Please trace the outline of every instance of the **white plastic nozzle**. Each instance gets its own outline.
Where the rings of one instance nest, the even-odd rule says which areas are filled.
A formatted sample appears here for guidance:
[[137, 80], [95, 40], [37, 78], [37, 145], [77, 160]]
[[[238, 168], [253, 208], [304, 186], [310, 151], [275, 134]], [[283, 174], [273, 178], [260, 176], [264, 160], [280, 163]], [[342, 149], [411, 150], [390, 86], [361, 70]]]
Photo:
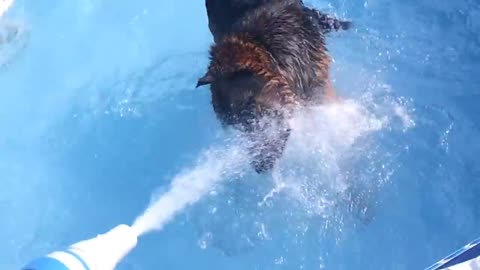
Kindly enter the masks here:
[[124, 225], [119, 225], [108, 232], [91, 239], [79, 242], [71, 246], [69, 250], [79, 256], [91, 270], [113, 270], [116, 266], [137, 244], [138, 235], [130, 226]]

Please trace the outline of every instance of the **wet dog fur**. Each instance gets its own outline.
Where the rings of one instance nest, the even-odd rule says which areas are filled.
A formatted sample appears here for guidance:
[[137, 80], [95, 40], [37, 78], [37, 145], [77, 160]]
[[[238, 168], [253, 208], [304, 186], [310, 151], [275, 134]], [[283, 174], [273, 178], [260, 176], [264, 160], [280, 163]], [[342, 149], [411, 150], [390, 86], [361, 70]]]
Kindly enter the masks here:
[[[231, 32], [234, 25], [248, 13], [263, 5], [277, 3], [285, 2], [285, 0], [206, 0], [206, 7], [210, 32], [212, 33], [215, 42], [219, 42], [225, 35]], [[295, 2], [301, 5], [306, 14], [324, 34], [333, 30], [346, 29], [350, 28], [350, 22], [346, 21], [342, 21], [328, 15], [320, 12], [316, 9], [305, 6], [302, 0], [296, 0]]]
[[[329, 68], [331, 60], [325, 45], [325, 34], [333, 30], [348, 29], [351, 23], [341, 21], [304, 6], [300, 0], [206, 0], [209, 25], [215, 42], [210, 51], [210, 62], [207, 73], [198, 80], [197, 86], [210, 85], [213, 107], [217, 116], [224, 125], [234, 126], [247, 134], [250, 142], [249, 149], [253, 166], [258, 174], [271, 170], [282, 154], [290, 133], [288, 120], [296, 107], [317, 104], [335, 100], [336, 95], [329, 78]], [[223, 14], [219, 9], [225, 8]]]

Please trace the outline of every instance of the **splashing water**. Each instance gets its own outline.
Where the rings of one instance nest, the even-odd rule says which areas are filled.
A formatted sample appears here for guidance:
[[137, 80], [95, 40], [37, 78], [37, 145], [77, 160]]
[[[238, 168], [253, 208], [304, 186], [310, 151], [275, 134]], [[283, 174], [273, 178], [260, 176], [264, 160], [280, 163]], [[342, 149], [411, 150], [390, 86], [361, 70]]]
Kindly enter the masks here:
[[[209, 230], [202, 235], [203, 240], [198, 242], [205, 248], [211, 243], [217, 242], [221, 249], [232, 254], [236, 253], [235, 248], [225, 247], [236, 241], [248, 241], [238, 245], [243, 249], [254, 246], [255, 239], [262, 241], [271, 237], [260, 237], [269, 234], [271, 224], [250, 216], [257, 211], [268, 212], [273, 202], [283, 198], [290, 202], [295, 201], [301, 208], [289, 206], [283, 214], [291, 217], [295, 215], [320, 216], [328, 219], [331, 211], [347, 198], [344, 194], [360, 197], [352, 189], [352, 184], [349, 178], [349, 171], [353, 166], [349, 158], [372, 150], [363, 140], [370, 135], [387, 127], [392, 117], [398, 118], [405, 128], [411, 127], [404, 120], [409, 117], [406, 107], [396, 103], [386, 105], [391, 111], [381, 116], [356, 101], [346, 100], [339, 103], [306, 108], [300, 111], [291, 121], [292, 133], [283, 157], [271, 176], [273, 187], [262, 196], [258, 194], [266, 191], [261, 188], [265, 181], [260, 182], [244, 172], [249, 171], [253, 173], [249, 165], [248, 156], [243, 150], [245, 145], [228, 143], [224, 146], [211, 148], [203, 153], [195, 166], [181, 173], [174, 178], [169, 190], [154, 200], [145, 212], [134, 221], [133, 227], [140, 235], [160, 230], [177, 214], [209, 194], [222, 196], [211, 196], [228, 202], [227, 210], [229, 214], [238, 202], [219, 191], [218, 184], [223, 180], [234, 178], [234, 196], [252, 197], [241, 192], [237, 185], [245, 184], [245, 181], [239, 182], [240, 178], [251, 178], [257, 181], [249, 191], [256, 193], [257, 203], [240, 211], [250, 211], [250, 215], [239, 215], [249, 217], [247, 223], [235, 221], [231, 224], [238, 230], [248, 230], [247, 226], [253, 226], [260, 231], [252, 237], [243, 233], [240, 240], [218, 241], [220, 230]], [[218, 217], [210, 217], [208, 222], [220, 222], [226, 227], [230, 226], [220, 205], [216, 202], [209, 214]], [[368, 208], [369, 201], [348, 202], [363, 211]], [[378, 179], [368, 178], [373, 186], [379, 185]], [[305, 231], [308, 225], [296, 227]], [[220, 237], [220, 238], [233, 239], [233, 235]], [[269, 219], [268, 214], [262, 213], [264, 218]], [[205, 229], [212, 227], [207, 225]], [[397, 113], [401, 110], [402, 114]]]
[[174, 177], [168, 191], [154, 197], [148, 209], [134, 221], [133, 228], [141, 235], [160, 230], [178, 214], [190, 207], [192, 211], [186, 211], [186, 217], [197, 229], [199, 246], [203, 249], [213, 247], [229, 255], [247, 252], [261, 243], [280, 240], [282, 234], [277, 227], [279, 220], [288, 221], [285, 230], [293, 232], [296, 241], [301, 244], [310, 228], [326, 235], [332, 231], [340, 238], [346, 225], [345, 216], [360, 213], [363, 219], [370, 218], [368, 213], [382, 184], [387, 181], [392, 172], [389, 166], [389, 157], [382, 155], [386, 152], [379, 148], [378, 134], [393, 129], [404, 131], [415, 125], [408, 104], [401, 99], [383, 95], [375, 95], [369, 92], [356, 100], [346, 99], [338, 103], [306, 108], [298, 111], [290, 123], [292, 132], [281, 160], [271, 175], [256, 175], [250, 167], [243, 142], [238, 145], [229, 143], [210, 148], [201, 154], [196, 164]]
[[[340, 232], [348, 215], [359, 217], [362, 222], [368, 222], [375, 199], [375, 192], [388, 181], [392, 168], [388, 166], [390, 157], [382, 156], [384, 152], [377, 149], [379, 145], [376, 136], [385, 130], [396, 128], [403, 130], [410, 128], [413, 124], [408, 107], [397, 100], [378, 101], [367, 98], [361, 101], [345, 100], [339, 103], [306, 108], [298, 112], [291, 121], [292, 132], [282, 157], [276, 169], [272, 171], [271, 177], [266, 176], [258, 177], [248, 174], [238, 178], [216, 195], [208, 199], [204, 205], [198, 207], [200, 212], [191, 214], [191, 221], [196, 224], [200, 234], [199, 244], [201, 248], [214, 247], [229, 255], [235, 255], [249, 251], [257, 245], [274, 239], [279, 240], [286, 230], [291, 231], [298, 243], [303, 242], [302, 238], [312, 226], [311, 221], [321, 221], [320, 228], [317, 222], [313, 229], [319, 231], [330, 229]], [[285, 227], [277, 228], [279, 224], [285, 224]]]
[[363, 155], [368, 151], [372, 150], [366, 141], [369, 135], [381, 130], [388, 125], [388, 116], [376, 116], [365, 107], [353, 100], [346, 100], [340, 103], [308, 108], [298, 113], [291, 123], [293, 132], [291, 138], [280, 167], [280, 176], [274, 177], [276, 189], [280, 185], [287, 195], [303, 202], [307, 208], [315, 208], [315, 213], [320, 214], [325, 211], [325, 205], [334, 204], [333, 200], [337, 200], [337, 195], [346, 191], [350, 185], [347, 172], [355, 165], [348, 161], [352, 156]]
[[216, 184], [223, 179], [227, 178], [241, 168], [244, 160], [245, 160], [243, 152], [237, 147], [232, 145], [221, 149], [211, 149], [204, 153], [196, 166], [175, 177], [171, 185], [170, 190], [154, 201], [146, 211], [133, 224], [133, 229], [140, 235], [154, 231], [163, 229], [164, 225], [172, 219], [175, 215], [186, 207], [198, 201], [206, 194], [213, 189]]
[[[345, 188], [338, 177], [341, 173], [340, 164], [346, 153], [353, 150], [352, 146], [360, 139], [385, 127], [388, 123], [387, 117], [376, 117], [360, 104], [352, 100], [346, 100], [338, 103], [306, 108], [298, 112], [291, 122], [292, 133], [289, 142], [279, 169], [274, 171], [272, 178], [275, 187], [264, 199], [263, 203], [274, 195], [283, 190], [291, 195], [298, 195], [301, 178], [307, 175], [310, 180], [317, 182], [329, 182], [334, 185], [337, 192], [342, 192]], [[317, 175], [307, 174], [309, 170]]]

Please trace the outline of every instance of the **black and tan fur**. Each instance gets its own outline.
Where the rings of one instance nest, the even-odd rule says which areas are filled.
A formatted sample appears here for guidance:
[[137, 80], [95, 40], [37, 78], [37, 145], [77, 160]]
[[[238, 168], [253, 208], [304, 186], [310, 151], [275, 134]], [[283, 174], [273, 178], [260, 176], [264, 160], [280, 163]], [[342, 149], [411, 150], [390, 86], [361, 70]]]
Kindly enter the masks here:
[[[258, 173], [270, 170], [282, 153], [289, 135], [288, 118], [297, 106], [323, 103], [335, 99], [335, 93], [329, 78], [329, 68], [331, 60], [325, 45], [325, 33], [342, 28], [347, 29], [350, 23], [334, 19], [315, 10], [305, 7], [300, 0], [207, 0], [207, 8], [210, 28], [216, 42], [210, 50], [211, 61], [207, 72], [198, 82], [198, 86], [210, 84], [214, 111], [219, 119], [226, 125], [233, 125], [247, 134], [251, 142], [249, 148], [252, 158], [252, 164]], [[227, 7], [223, 16], [218, 10], [222, 5]]]

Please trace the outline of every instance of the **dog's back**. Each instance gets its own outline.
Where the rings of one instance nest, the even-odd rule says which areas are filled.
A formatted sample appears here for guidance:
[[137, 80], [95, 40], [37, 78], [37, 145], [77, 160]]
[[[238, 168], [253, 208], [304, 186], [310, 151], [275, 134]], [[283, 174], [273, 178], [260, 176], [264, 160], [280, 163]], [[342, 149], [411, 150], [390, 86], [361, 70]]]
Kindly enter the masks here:
[[242, 36], [264, 48], [273, 58], [280, 74], [285, 78], [298, 101], [305, 103], [322, 102], [326, 96], [335, 95], [329, 84], [329, 72], [330, 58], [326, 47], [324, 34], [311, 19], [310, 15], [301, 2], [296, 0], [284, 0], [265, 4], [248, 13], [232, 27], [231, 36]]
[[232, 27], [237, 21], [245, 16], [245, 14], [251, 11], [268, 2], [278, 1], [280, 0], [206, 0], [206, 6], [209, 23], [209, 27], [215, 41], [216, 42], [220, 41], [227, 33], [229, 33]]
[[205, 0], [205, 3], [208, 17], [209, 29], [213, 36], [215, 42], [219, 42], [223, 37], [231, 31], [234, 24], [241, 19], [248, 13], [263, 5], [267, 4], [283, 2], [295, 2], [301, 5], [312, 21], [322, 32], [326, 33], [333, 30], [346, 29], [350, 27], [350, 22], [339, 20], [322, 13], [315, 9], [304, 6], [303, 1], [299, 0], [291, 1], [293, 0]]
[[334, 97], [335, 95], [329, 79], [329, 69], [330, 59], [325, 43], [325, 34], [333, 30], [346, 29], [350, 28], [350, 22], [339, 20], [322, 13], [313, 8], [306, 7], [302, 0], [206, 0], [206, 4], [210, 28], [216, 43], [221, 43], [222, 39], [229, 36], [236, 36], [247, 33], [256, 42], [266, 48], [276, 60], [280, 70], [293, 88], [299, 99], [308, 103], [316, 102]]

